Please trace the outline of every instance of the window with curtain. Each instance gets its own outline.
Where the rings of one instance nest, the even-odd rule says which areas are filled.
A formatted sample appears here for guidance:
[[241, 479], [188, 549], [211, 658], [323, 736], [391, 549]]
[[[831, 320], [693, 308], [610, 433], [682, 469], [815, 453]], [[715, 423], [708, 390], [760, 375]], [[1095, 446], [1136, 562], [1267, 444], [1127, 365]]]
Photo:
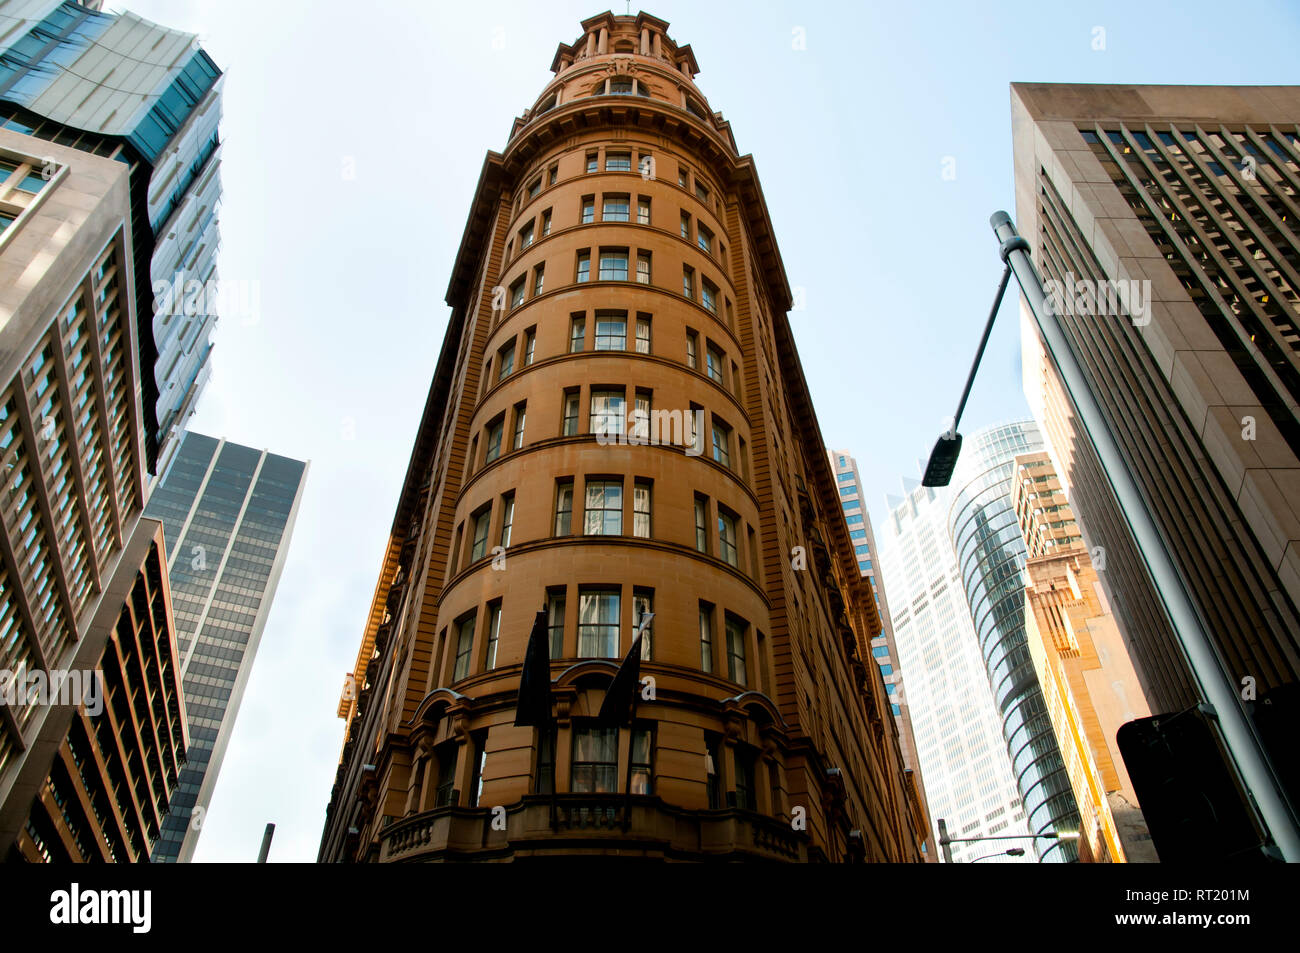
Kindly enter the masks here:
[[578, 656], [585, 658], [615, 658], [618, 654], [619, 638], [620, 592], [616, 589], [585, 589], [580, 592], [578, 628]]
[[622, 495], [623, 487], [621, 482], [613, 481], [589, 481], [585, 485], [584, 535], [620, 535], [622, 531], [622, 512], [623, 508]]
[[614, 728], [583, 727], [574, 727], [573, 732], [570, 789], [572, 793], [618, 793], [617, 771], [618, 731]]

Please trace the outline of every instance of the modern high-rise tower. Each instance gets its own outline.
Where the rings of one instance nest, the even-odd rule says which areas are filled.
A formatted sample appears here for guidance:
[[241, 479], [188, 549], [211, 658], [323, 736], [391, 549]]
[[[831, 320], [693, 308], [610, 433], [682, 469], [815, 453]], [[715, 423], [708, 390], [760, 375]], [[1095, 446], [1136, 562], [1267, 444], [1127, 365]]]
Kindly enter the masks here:
[[150, 497], [145, 514], [162, 521], [167, 539], [169, 572], [180, 654], [180, 670], [189, 722], [188, 759], [152, 859], [156, 862], [190, 861], [203, 825], [192, 822], [198, 808], [207, 808], [234, 725], [286, 556], [307, 472], [307, 463], [187, 431], [172, 461]]
[[[486, 158], [446, 297], [452, 311], [357, 659], [339, 709], [348, 726], [319, 853], [324, 861], [448, 860], [615, 854], [642, 858], [917, 861], [926, 832], [923, 815], [907, 790], [883, 679], [869, 652], [882, 624], [854, 554], [786, 315], [793, 300], [752, 156], [739, 155], [729, 125], [699, 92], [694, 52], [672, 40], [662, 19], [604, 13], [584, 21], [580, 38], [555, 52], [552, 81], [512, 128], [504, 152]], [[542, 728], [514, 726], [525, 649], [540, 609], [548, 623], [551, 704]], [[653, 612], [639, 666], [643, 687], [631, 730], [598, 717], [614, 672], [647, 612]]]
[[[871, 652], [884, 677], [904, 762], [910, 774], [910, 782], [916, 786], [916, 797], [927, 814], [927, 827], [930, 823], [907, 696], [904, 689], [900, 657], [894, 636], [888, 601], [881, 574], [878, 570], [880, 556], [871, 520], [862, 497], [861, 480], [856, 461], [847, 451], [828, 451], [846, 521], [860, 572], [869, 585], [881, 619], [882, 627], [879, 636], [872, 640]], [[928, 837], [924, 850], [927, 862], [939, 862], [933, 837]]]
[[167, 29], [130, 14], [100, 12], [98, 2], [80, 3], [69, 0], [0, 0], [0, 127], [120, 161], [130, 169], [129, 193], [135, 309], [140, 317], [139, 340], [147, 471], [157, 473], [184, 418], [190, 413], [207, 378], [216, 300], [221, 297], [215, 271], [218, 236], [221, 74], [192, 34]]
[[[1025, 628], [1024, 570], [1027, 551], [1012, 503], [1011, 490], [1016, 455], [1042, 450], [1042, 438], [1033, 422], [1026, 420], [985, 428], [969, 437], [952, 479], [953, 489], [948, 522], [961, 578], [1016, 779], [1032, 834], [1078, 835], [1080, 824], [1078, 810], [1027, 643]], [[1042, 861], [1072, 861], [1078, 859], [1077, 842], [1058, 836], [1058, 840], [1036, 845]]]
[[[1248, 719], [1268, 712], [1273, 726], [1256, 725], [1278, 771], [1290, 771], [1300, 688], [1300, 220], [1300, 87], [1095, 86], [1014, 84], [1011, 89], [1018, 221], [1044, 281], [1069, 284], [1074, 297], [1062, 296], [1061, 327], [1229, 680]], [[1097, 456], [1034, 330], [1026, 325], [1023, 341], [1026, 395], [1046, 432], [1088, 547], [1106, 552], [1105, 586], [1132, 651], [1132, 659], [1153, 712], [1183, 711], [1204, 700]]]
[[[140, 518], [147, 489], [136, 312], [131, 286], [130, 176], [124, 164], [6, 128], [0, 130], [0, 520], [0, 856], [38, 860], [140, 860], [157, 838], [185, 749], [184, 712], [175, 673], [175, 639], [156, 522]], [[53, 694], [55, 684], [76, 689]]]
[[[903, 479], [903, 497], [889, 495], [890, 517], [881, 535], [881, 576], [894, 600], [893, 632], [902, 668], [908, 675], [905, 698], [910, 713], [932, 824], [945, 819], [951, 837], [1014, 836], [1028, 834], [1022, 801], [1011, 767], [948, 529], [949, 489], [923, 487], [916, 480]], [[967, 862], [990, 852], [984, 845], [958, 843], [951, 847], [954, 862]], [[1018, 845], [1026, 848], [1025, 861], [1037, 858], [1028, 839]]]

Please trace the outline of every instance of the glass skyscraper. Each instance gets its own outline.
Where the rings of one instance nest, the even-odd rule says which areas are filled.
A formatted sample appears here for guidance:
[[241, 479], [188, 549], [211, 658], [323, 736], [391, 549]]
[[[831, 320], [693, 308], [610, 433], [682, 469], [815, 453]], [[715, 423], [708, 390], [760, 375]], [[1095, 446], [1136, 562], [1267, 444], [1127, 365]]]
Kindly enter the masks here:
[[150, 473], [163, 469], [174, 437], [207, 381], [211, 334], [216, 322], [216, 255], [219, 244], [217, 212], [221, 197], [219, 124], [223, 75], [192, 34], [161, 27], [130, 13], [115, 14], [98, 11], [99, 3], [58, 0], [0, 0], [0, 127], [120, 161], [130, 168], [130, 212], [147, 465]]
[[[951, 489], [922, 487], [916, 479], [903, 479], [903, 497], [889, 495], [890, 517], [881, 531], [880, 569], [892, 601], [892, 631], [902, 670], [907, 673], [905, 698], [914, 733], [933, 829], [944, 819], [953, 838], [1027, 835], [1025, 811], [1012, 771], [947, 525]], [[959, 842], [951, 847], [954, 862], [968, 862], [989, 852], [991, 845]], [[1031, 850], [1018, 860], [1007, 856], [989, 858], [988, 862], [1032, 862], [1036, 857]]]
[[207, 808], [283, 565], [307, 471], [307, 463], [186, 431], [177, 451], [146, 506], [146, 515], [163, 521], [190, 739], [188, 758], [152, 858], [153, 862], [187, 861], [192, 857], [201, 825], [191, 822], [197, 807]]
[[[1027, 553], [1011, 497], [1016, 455], [1044, 450], [1043, 440], [1033, 421], [1026, 419], [983, 429], [968, 439], [952, 481], [953, 493], [949, 517], [949, 528], [968, 602], [1020, 793], [1027, 813], [1030, 833], [1076, 833], [1081, 821], [1028, 646], [1025, 624], [1025, 568]], [[1044, 862], [1077, 861], [1077, 843], [1061, 839], [1036, 844]]]

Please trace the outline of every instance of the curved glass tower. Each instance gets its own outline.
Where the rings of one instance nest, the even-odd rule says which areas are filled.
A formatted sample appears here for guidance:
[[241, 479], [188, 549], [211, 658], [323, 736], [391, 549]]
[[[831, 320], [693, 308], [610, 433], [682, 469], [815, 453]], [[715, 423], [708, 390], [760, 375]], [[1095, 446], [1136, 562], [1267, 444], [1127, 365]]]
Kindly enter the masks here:
[[[970, 437], [953, 479], [954, 496], [949, 515], [949, 527], [981, 649], [1031, 833], [1078, 832], [1079, 815], [1026, 640], [1024, 569], [1027, 554], [1010, 496], [1015, 455], [1044, 450], [1042, 437], [1031, 419], [989, 427]], [[1074, 841], [1036, 841], [1042, 861], [1072, 862], [1078, 859]]]

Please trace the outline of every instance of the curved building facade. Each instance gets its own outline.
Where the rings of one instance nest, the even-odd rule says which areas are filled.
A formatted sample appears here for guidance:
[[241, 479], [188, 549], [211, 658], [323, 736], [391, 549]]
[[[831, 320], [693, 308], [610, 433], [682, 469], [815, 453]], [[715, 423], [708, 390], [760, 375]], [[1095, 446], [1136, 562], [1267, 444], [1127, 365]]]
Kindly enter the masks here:
[[[695, 58], [655, 17], [602, 15], [583, 22], [583, 35], [555, 53], [553, 80], [512, 128], [505, 151], [486, 158], [446, 298], [453, 309], [358, 659], [339, 707], [349, 726], [319, 855], [329, 861], [494, 860], [593, 854], [676, 860], [725, 859], [918, 861], [927, 825], [907, 782], [881, 670], [867, 661], [880, 618], [860, 575], [786, 317], [791, 295], [752, 158], [738, 154], [729, 126], [695, 87]], [[551, 728], [514, 726], [521, 670], [535, 615], [544, 608], [549, 627]], [[646, 612], [654, 612], [639, 662], [642, 688], [632, 728], [610, 727], [597, 717], [611, 679]]]
[[[969, 437], [951, 483], [954, 489], [949, 516], [949, 528], [978, 638], [1031, 833], [1077, 834], [1080, 828], [1078, 811], [1028, 645], [1025, 626], [1025, 568], [1027, 552], [1011, 497], [1016, 455], [1044, 450], [1043, 440], [1033, 421], [1023, 420], [987, 428]], [[1041, 861], [1064, 862], [1079, 859], [1075, 840], [1044, 840], [1035, 842]]]

